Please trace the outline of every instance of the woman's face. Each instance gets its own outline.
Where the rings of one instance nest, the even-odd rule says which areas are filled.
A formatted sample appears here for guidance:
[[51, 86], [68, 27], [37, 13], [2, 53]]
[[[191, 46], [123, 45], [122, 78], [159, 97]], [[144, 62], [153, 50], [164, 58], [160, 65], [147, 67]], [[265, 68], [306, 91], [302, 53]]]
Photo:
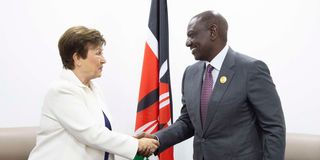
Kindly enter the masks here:
[[99, 77], [101, 77], [102, 69], [103, 69], [103, 65], [105, 62], [105, 60], [103, 54], [103, 50], [102, 46], [98, 46], [90, 45], [88, 47], [88, 51], [86, 59], [84, 59], [80, 58], [81, 64], [81, 65], [79, 68], [82, 74], [89, 80]]

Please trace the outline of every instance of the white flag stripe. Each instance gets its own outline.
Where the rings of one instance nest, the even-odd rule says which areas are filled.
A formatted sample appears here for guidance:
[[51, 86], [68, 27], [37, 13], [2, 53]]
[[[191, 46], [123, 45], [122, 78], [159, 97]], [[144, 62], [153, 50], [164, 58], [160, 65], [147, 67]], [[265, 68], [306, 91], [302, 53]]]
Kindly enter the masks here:
[[[148, 160], [159, 160], [158, 156], [150, 155], [152, 156], [148, 157]], [[143, 159], [146, 160], [147, 160], [147, 158]]]
[[156, 123], [154, 123], [152, 127], [150, 127], [147, 131], [146, 129], [146, 133], [150, 133], [149, 134], [156, 128], [158, 124]]
[[169, 103], [170, 105], [170, 99], [168, 99], [160, 103], [159, 108], [160, 109], [168, 105]]
[[149, 46], [157, 58], [158, 58], [158, 42], [156, 38], [151, 31], [149, 27], [147, 30], [147, 40], [146, 40]]
[[156, 120], [149, 122], [139, 128], [135, 131], [135, 134], [139, 134], [145, 131], [145, 129], [151, 126]]
[[166, 98], [169, 97], [169, 92], [168, 92], [161, 94], [159, 97], [159, 101], [161, 101]]
[[167, 71], [168, 69], [168, 64], [166, 59], [165, 62], [164, 61], [160, 68], [159, 75], [159, 81]]

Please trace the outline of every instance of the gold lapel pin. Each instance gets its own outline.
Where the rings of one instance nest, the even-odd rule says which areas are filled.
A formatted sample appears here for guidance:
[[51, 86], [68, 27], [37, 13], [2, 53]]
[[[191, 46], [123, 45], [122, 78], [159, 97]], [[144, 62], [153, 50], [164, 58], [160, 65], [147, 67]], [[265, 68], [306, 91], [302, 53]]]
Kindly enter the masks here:
[[220, 83], [222, 84], [226, 83], [227, 79], [227, 77], [225, 76], [221, 76], [220, 79]]

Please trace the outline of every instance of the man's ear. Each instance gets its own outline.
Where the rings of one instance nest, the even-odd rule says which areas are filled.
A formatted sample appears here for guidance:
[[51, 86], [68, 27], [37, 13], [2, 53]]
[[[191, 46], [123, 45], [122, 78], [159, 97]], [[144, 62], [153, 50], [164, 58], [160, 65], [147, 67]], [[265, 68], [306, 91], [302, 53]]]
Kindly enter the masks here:
[[81, 58], [77, 52], [75, 52], [72, 57], [74, 62], [74, 65], [79, 67], [80, 66], [81, 66], [80, 58]]
[[215, 40], [217, 37], [217, 33], [218, 35], [217, 30], [217, 25], [216, 24], [212, 24], [209, 26], [210, 34], [210, 38], [211, 40]]

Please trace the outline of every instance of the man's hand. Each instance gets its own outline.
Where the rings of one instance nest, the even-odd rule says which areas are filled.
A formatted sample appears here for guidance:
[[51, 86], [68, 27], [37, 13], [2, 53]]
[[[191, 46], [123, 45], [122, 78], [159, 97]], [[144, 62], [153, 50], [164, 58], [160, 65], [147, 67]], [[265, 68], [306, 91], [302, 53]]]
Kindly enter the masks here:
[[145, 138], [151, 138], [157, 140], [157, 139], [155, 135], [144, 132], [141, 133], [134, 136], [134, 137], [138, 139]]
[[138, 145], [138, 154], [144, 156], [144, 157], [148, 157], [154, 153], [157, 149], [159, 146], [159, 142], [157, 140], [149, 138], [141, 138], [137, 140], [139, 141]]
[[140, 133], [140, 134], [133, 136], [139, 140], [138, 154], [144, 156], [144, 157], [148, 157], [154, 153], [160, 145], [155, 135], [144, 132]]

